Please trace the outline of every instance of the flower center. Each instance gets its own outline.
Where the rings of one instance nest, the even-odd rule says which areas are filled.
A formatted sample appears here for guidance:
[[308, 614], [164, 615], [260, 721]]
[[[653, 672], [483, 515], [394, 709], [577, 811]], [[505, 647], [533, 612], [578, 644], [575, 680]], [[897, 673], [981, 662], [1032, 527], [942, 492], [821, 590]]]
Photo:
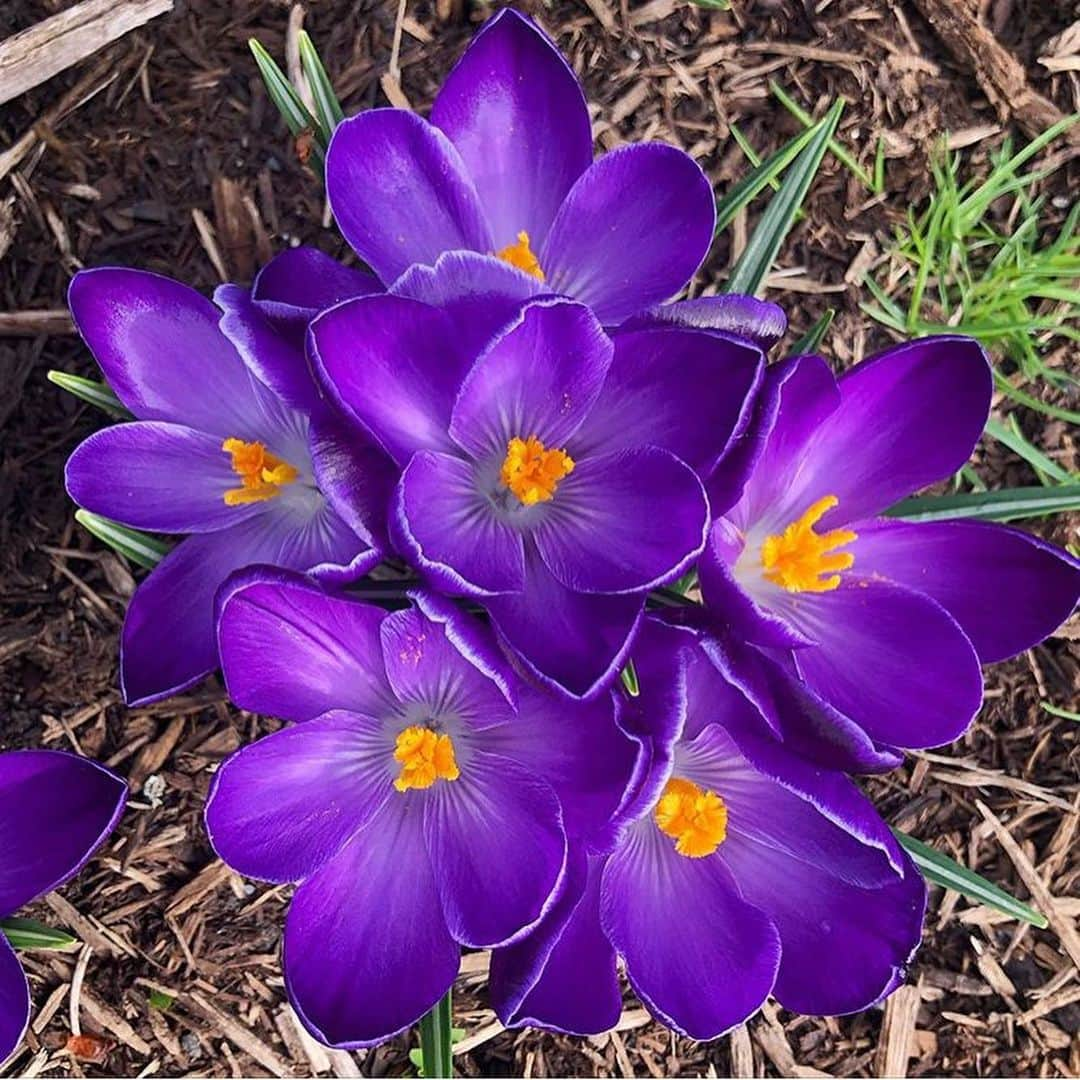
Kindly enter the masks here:
[[523, 230], [518, 233], [516, 242], [505, 247], [496, 253], [496, 257], [506, 262], [543, 282], [546, 278], [537, 258], [531, 249], [528, 233]]
[[841, 581], [839, 571], [850, 569], [854, 562], [854, 554], [837, 550], [857, 540], [857, 533], [848, 529], [835, 529], [819, 535], [814, 530], [814, 526], [826, 512], [839, 504], [836, 496], [828, 495], [815, 502], [800, 518], [788, 525], [782, 533], [768, 536], [762, 544], [761, 557], [765, 578], [791, 592], [826, 592], [837, 588]]
[[690, 780], [672, 777], [668, 782], [656, 806], [655, 815], [657, 825], [664, 834], [676, 840], [675, 849], [677, 853], [692, 858], [699, 858], [713, 854], [726, 838], [728, 815], [727, 808], [720, 796], [711, 791], [704, 790]]
[[226, 505], [233, 506], [267, 500], [280, 494], [280, 487], [295, 481], [299, 475], [298, 470], [269, 452], [261, 441], [247, 442], [234, 438], [227, 438], [222, 445], [222, 450], [230, 454], [232, 470], [241, 477], [242, 487], [226, 490], [223, 497]]
[[451, 781], [458, 779], [460, 774], [455, 758], [453, 743], [449, 735], [441, 734], [423, 726], [410, 726], [399, 733], [395, 742], [394, 758], [401, 766], [401, 771], [394, 783], [395, 790], [402, 792], [411, 789], [425, 789], [430, 787], [439, 779]]
[[524, 440], [516, 436], [510, 440], [500, 474], [501, 481], [524, 505], [529, 506], [552, 499], [560, 481], [574, 469], [575, 463], [563, 449], [547, 449], [534, 434]]

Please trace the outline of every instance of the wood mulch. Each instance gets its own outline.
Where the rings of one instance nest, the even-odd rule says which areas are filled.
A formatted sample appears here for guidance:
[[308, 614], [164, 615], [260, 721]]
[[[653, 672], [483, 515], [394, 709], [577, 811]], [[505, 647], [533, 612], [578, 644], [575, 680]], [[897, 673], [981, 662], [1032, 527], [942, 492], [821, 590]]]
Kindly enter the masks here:
[[[285, 0], [175, 0], [174, 9], [0, 107], [0, 734], [0, 748], [45, 744], [103, 758], [130, 778], [134, 804], [113, 841], [76, 881], [30, 913], [71, 928], [83, 943], [72, 953], [27, 955], [36, 1012], [27, 1046], [8, 1067], [8, 1075], [411, 1076], [405, 1038], [357, 1055], [325, 1052], [300, 1031], [285, 1001], [278, 954], [288, 889], [240, 880], [213, 858], [199, 816], [214, 767], [235, 748], [276, 725], [227, 706], [217, 681], [154, 708], [123, 709], [116, 688], [117, 633], [134, 571], [75, 526], [61, 481], [64, 457], [101, 419], [44, 380], [50, 366], [92, 375], [92, 364], [62, 312], [67, 282], [77, 267], [119, 262], [179, 276], [208, 291], [223, 277], [245, 280], [272, 251], [301, 240], [349, 257], [328, 223], [319, 182], [302, 167], [260, 84], [244, 42], [252, 35], [283, 57], [292, 6]], [[588, 1040], [500, 1029], [485, 1001], [485, 954], [466, 956], [455, 1000], [460, 1072], [479, 1075], [799, 1076], [1080, 1075], [1079, 725], [1043, 711], [1041, 704], [1078, 709], [1080, 632], [1075, 623], [1045, 645], [989, 672], [987, 704], [972, 731], [954, 748], [914, 756], [902, 770], [868, 784], [886, 816], [1053, 915], [1050, 930], [1034, 930], [935, 889], [922, 948], [907, 985], [882, 1008], [835, 1020], [796, 1017], [770, 1005], [746, 1027], [708, 1045], [677, 1038], [652, 1021], [629, 995], [619, 1030]], [[886, 194], [876, 197], [830, 158], [784, 251], [768, 293], [792, 312], [792, 340], [830, 306], [839, 312], [824, 347], [847, 365], [890, 340], [859, 311], [860, 283], [882, 257], [897, 222], [929, 192], [928, 154], [946, 130], [978, 169], [1012, 126], [1021, 102], [1068, 113], [1080, 107], [1080, 6], [1061, 0], [947, 0], [953, 20], [976, 22], [1013, 63], [967, 50], [930, 0], [737, 0], [735, 13], [709, 12], [675, 0], [525, 3], [555, 35], [586, 83], [599, 147], [656, 138], [687, 148], [720, 190], [747, 169], [729, 129], [735, 122], [763, 155], [798, 129], [769, 93], [772, 78], [815, 113], [838, 93], [849, 100], [840, 138], [868, 166], [879, 135], [886, 141]], [[350, 112], [390, 102], [423, 110], [488, 6], [463, 0], [311, 0], [305, 18]], [[1079, 468], [1076, 431], [1023, 409], [1016, 414], [1029, 438], [1068, 469]], [[993, 442], [980, 448], [975, 467], [990, 486], [1037, 482], [1025, 465]], [[72, 5], [62, 0], [3, 0], [0, 39]], [[698, 287], [716, 286], [748, 233], [742, 218], [717, 245]], [[1068, 159], [1047, 192], [1066, 208], [1080, 176]], [[1059, 542], [1076, 541], [1076, 520], [1033, 524]], [[1003, 96], [992, 81], [1001, 70], [1020, 74], [1020, 91]], [[1061, 391], [1038, 389], [1063, 406], [1078, 407]]]

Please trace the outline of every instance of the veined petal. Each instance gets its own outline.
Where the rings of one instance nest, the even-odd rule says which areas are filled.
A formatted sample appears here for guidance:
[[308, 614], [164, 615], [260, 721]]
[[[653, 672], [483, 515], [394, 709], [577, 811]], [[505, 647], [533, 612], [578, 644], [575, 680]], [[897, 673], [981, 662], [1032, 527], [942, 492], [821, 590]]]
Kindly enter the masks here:
[[386, 613], [376, 606], [329, 593], [305, 577], [264, 567], [257, 567], [230, 577], [218, 596], [218, 637], [223, 671], [231, 699], [241, 708], [294, 721], [306, 721], [335, 708], [378, 717], [395, 702], [382, 659], [380, 629]]
[[376, 816], [336, 856], [296, 891], [285, 925], [283, 966], [289, 998], [305, 1026], [324, 1044], [349, 1049], [374, 1045], [415, 1024], [449, 989], [459, 968], [460, 950], [447, 929], [423, 836], [421, 803], [410, 799], [390, 798]]
[[275, 882], [304, 881], [335, 856], [354, 833], [367, 824], [393, 792], [393, 737], [378, 719], [335, 710], [301, 725], [284, 729], [242, 748], [225, 761], [215, 775], [205, 810], [207, 832], [216, 853], [243, 876]]
[[657, 143], [646, 143], [620, 148], [603, 155], [577, 180], [559, 211], [539, 257], [551, 289], [589, 304], [604, 325], [616, 325], [642, 310], [672, 297], [690, 281], [711, 246], [715, 221], [715, 206], [711, 186], [698, 165], [680, 149]]
[[0, 1066], [18, 1049], [29, 1020], [31, 1004], [28, 985], [17, 956], [4, 935], [0, 933]]
[[505, 9], [486, 22], [442, 86], [431, 112], [431, 122], [443, 131], [457, 147], [484, 206], [496, 249], [512, 244], [520, 231], [527, 231], [535, 248], [540, 246], [560, 206], [576, 179], [588, 168], [592, 159], [591, 125], [583, 93], [572, 70], [550, 40], [531, 20], [511, 9]]
[[634, 316], [621, 326], [622, 330], [640, 329], [667, 325], [716, 331], [745, 339], [765, 351], [776, 344], [787, 331], [787, 317], [780, 306], [754, 297], [736, 294], [723, 294], [658, 305], [647, 309]]
[[270, 510], [269, 500], [238, 505], [226, 505], [224, 493], [242, 486], [241, 477], [232, 469], [230, 456], [223, 448], [221, 439], [177, 424], [144, 421], [113, 425], [91, 435], [72, 453], [65, 468], [65, 483], [70, 497], [84, 508], [135, 528], [174, 534], [214, 532], [237, 524]]
[[358, 113], [337, 126], [326, 157], [327, 198], [343, 236], [387, 286], [413, 263], [432, 264], [442, 252], [464, 248], [489, 253], [495, 248], [476, 189], [457, 150], [442, 132], [412, 112], [400, 109], [376, 109]]
[[122, 779], [95, 761], [59, 751], [23, 750], [0, 754], [0, 878], [0, 917], [7, 917], [32, 900], [59, 887], [79, 871], [114, 828], [126, 805], [127, 787]]
[[551, 788], [536, 776], [532, 768], [484, 750], [473, 749], [459, 761], [461, 776], [453, 782], [437, 783], [424, 801], [424, 830], [433, 866], [439, 867], [436, 882], [447, 923], [455, 939], [470, 947], [488, 947], [508, 943], [536, 924], [555, 900], [565, 872], [567, 844], [558, 800]]
[[1065, 552], [1023, 531], [996, 524], [971, 521], [916, 523], [884, 520], [860, 525], [858, 539], [852, 547], [861, 574], [878, 575], [930, 596], [945, 608], [960, 625], [977, 650], [982, 664], [996, 662], [1020, 653], [1053, 633], [1071, 614], [1080, 595], [1080, 563]]

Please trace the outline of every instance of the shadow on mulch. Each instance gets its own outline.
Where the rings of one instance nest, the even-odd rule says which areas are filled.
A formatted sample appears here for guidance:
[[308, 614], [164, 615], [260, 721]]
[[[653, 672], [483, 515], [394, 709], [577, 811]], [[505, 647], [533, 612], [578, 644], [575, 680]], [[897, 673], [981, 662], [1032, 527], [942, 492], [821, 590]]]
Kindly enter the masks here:
[[[72, 747], [115, 764], [133, 783], [133, 808], [114, 842], [62, 895], [40, 904], [37, 915], [71, 926], [91, 950], [77, 1006], [83, 1031], [102, 1035], [96, 1062], [68, 1056], [69, 991], [78, 955], [30, 955], [36, 1017], [27, 1047], [10, 1068], [39, 1075], [403, 1075], [411, 1072], [404, 1038], [357, 1055], [327, 1054], [301, 1035], [285, 1003], [277, 950], [289, 890], [244, 882], [214, 862], [199, 814], [213, 768], [235, 747], [275, 726], [227, 706], [216, 681], [161, 706], [126, 711], [115, 687], [117, 631], [134, 582], [131, 569], [76, 527], [60, 481], [65, 455], [102, 420], [44, 380], [48, 367], [92, 375], [90, 356], [71, 335], [0, 338], [0, 717], [0, 748], [39, 744]], [[302, 240], [346, 260], [350, 253], [325, 222], [320, 185], [301, 165], [264, 94], [244, 42], [253, 35], [282, 57], [288, 4], [178, 0], [176, 10], [0, 110], [0, 152], [38, 123], [35, 145], [0, 185], [0, 307], [10, 312], [62, 308], [69, 275], [78, 267], [118, 262], [176, 275], [209, 292], [223, 273], [243, 281], [269, 252]], [[860, 312], [858, 282], [906, 210], [928, 192], [927, 153], [942, 130], [973, 132], [998, 122], [973, 81], [946, 56], [930, 30], [906, 4], [878, 0], [819, 2], [815, 18], [780, 2], [744, 4], [737, 14], [712, 14], [669, 0], [631, 6], [590, 0], [530, 8], [556, 36], [586, 83], [600, 147], [649, 137], [675, 142], [696, 156], [720, 190], [747, 167], [728, 130], [735, 121], [763, 154], [797, 129], [768, 93], [770, 77], [815, 110], [839, 92], [850, 101], [841, 136], [867, 162], [880, 133], [887, 140], [887, 196], [878, 200], [829, 159], [781, 259], [788, 272], [770, 293], [792, 313], [792, 341], [830, 305], [839, 311], [825, 348], [844, 365], [889, 342]], [[936, 891], [909, 989], [882, 1008], [842, 1019], [806, 1019], [769, 1007], [745, 1029], [709, 1045], [677, 1038], [650, 1021], [630, 997], [619, 1031], [589, 1040], [499, 1030], [484, 997], [485, 955], [468, 956], [457, 990], [455, 1021], [468, 1031], [458, 1067], [467, 1075], [875, 1075], [906, 1067], [910, 1075], [1077, 1075], [1080, 1071], [1078, 970], [1052, 930], [1038, 932]], [[988, 700], [979, 721], [961, 743], [868, 784], [886, 816], [1021, 896], [1036, 871], [1058, 900], [1061, 919], [1077, 919], [1078, 726], [1041, 710], [1044, 701], [1075, 709], [1080, 658], [1074, 639], [1058, 639], [988, 673]], [[448, 21], [440, 21], [428, 3], [410, 4], [400, 52], [401, 86], [385, 83], [397, 4], [312, 0], [307, 20], [349, 111], [385, 104], [387, 88], [423, 112], [486, 6], [447, 2]], [[1041, 91], [1074, 110], [1075, 85], [1035, 64], [1044, 41], [1070, 22], [1065, 6], [998, 2], [992, 14]], [[1024, 433], [1072, 470], [1078, 466], [1075, 432], [1023, 412]], [[1025, 466], [993, 444], [980, 449], [975, 466], [990, 486], [1036, 482]], [[6, 0], [0, 35], [32, 24], [66, 4]], [[698, 283], [716, 283], [747, 229], [741, 219], [718, 244]], [[1007, 857], [993, 831], [992, 817], [1006, 823], [1021, 852]], [[59, 100], [77, 86], [67, 117], [42, 123]], [[1077, 180], [1074, 161], [1054, 180], [1066, 196]], [[1000, 137], [990, 133], [971, 151], [976, 165]], [[1069, 522], [1035, 525], [1063, 543]], [[202, 240], [192, 215], [205, 215]]]

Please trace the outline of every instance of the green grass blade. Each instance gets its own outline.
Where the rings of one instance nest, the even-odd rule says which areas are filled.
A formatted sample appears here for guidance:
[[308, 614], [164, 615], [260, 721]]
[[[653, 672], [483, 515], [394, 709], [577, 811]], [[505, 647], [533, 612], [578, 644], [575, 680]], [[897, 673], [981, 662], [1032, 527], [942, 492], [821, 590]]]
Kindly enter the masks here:
[[835, 316], [835, 309], [829, 308], [792, 346], [789, 351], [789, 355], [802, 355], [816, 352], [819, 347]]
[[1080, 714], [1073, 712], [1064, 709], [1044, 702], [1040, 704], [1042, 709], [1051, 715], [1080, 723]]
[[636, 669], [632, 659], [628, 659], [625, 666], [620, 673], [621, 681], [626, 692], [630, 697], [635, 698], [640, 695], [640, 685]]
[[344, 118], [344, 112], [337, 97], [326, 69], [314, 45], [306, 31], [300, 31], [298, 37], [301, 64], [312, 91], [321, 128], [327, 145], [335, 128]]
[[749, 295], [755, 294], [766, 277], [817, 172], [840, 119], [844, 104], [843, 99], [838, 99], [825, 117], [811, 130], [813, 136], [788, 170], [780, 190], [770, 201], [745, 250], [736, 264], [725, 286], [726, 292]]
[[1044, 474], [1061, 483], [1068, 483], [1075, 478], [1065, 469], [1028, 441], [1016, 427], [1004, 424], [992, 417], [987, 421], [985, 432], [1010, 449], [1028, 463], [1040, 474]]
[[[716, 209], [717, 215], [716, 234], [722, 232], [731, 222], [739, 211], [745, 207], [767, 186], [775, 182], [778, 177], [809, 143], [815, 132], [811, 129], [798, 135], [763, 161], [738, 182], [731, 186], [725, 195], [717, 200]], [[732, 128], [732, 133], [741, 148], [743, 143]], [[747, 144], [743, 151], [751, 155]]]
[[93, 535], [110, 547], [143, 568], [151, 569], [159, 563], [171, 549], [170, 545], [140, 531], [132, 529], [88, 511], [81, 509], [75, 513], [76, 520]]
[[[848, 168], [857, 179], [873, 193], [877, 194], [881, 189], [876, 187], [874, 179], [865, 171], [836, 139], [829, 139], [829, 150], [840, 162]], [[808, 113], [774, 80], [770, 80], [769, 85], [773, 94], [780, 102], [804, 127], [809, 128], [814, 125], [813, 117]]]
[[1051, 487], [1019, 488], [940, 496], [923, 496], [906, 499], [884, 512], [887, 516], [917, 522], [943, 521], [958, 518], [969, 518], [993, 521], [1008, 521], [1080, 510], [1080, 482]]
[[1026, 904], [1016, 899], [986, 879], [914, 837], [895, 829], [894, 834], [928, 881], [960, 893], [969, 899], [997, 910], [1011, 917], [1041, 928], [1047, 928], [1048, 922], [1044, 915]]
[[118, 418], [125, 419], [133, 419], [132, 415], [123, 405], [109, 386], [102, 382], [88, 379], [54, 369], [47, 372], [47, 380], [84, 401]]
[[65, 949], [76, 943], [77, 939], [65, 931], [53, 928], [31, 919], [13, 917], [0, 920], [0, 934], [7, 938], [12, 947], [18, 950], [54, 950]]
[[293, 136], [298, 136], [308, 130], [316, 137], [312, 152], [320, 164], [324, 158], [327, 141], [318, 121], [309, 111], [296, 90], [267, 51], [256, 39], [252, 38], [248, 43], [272, 102], [281, 114]]

